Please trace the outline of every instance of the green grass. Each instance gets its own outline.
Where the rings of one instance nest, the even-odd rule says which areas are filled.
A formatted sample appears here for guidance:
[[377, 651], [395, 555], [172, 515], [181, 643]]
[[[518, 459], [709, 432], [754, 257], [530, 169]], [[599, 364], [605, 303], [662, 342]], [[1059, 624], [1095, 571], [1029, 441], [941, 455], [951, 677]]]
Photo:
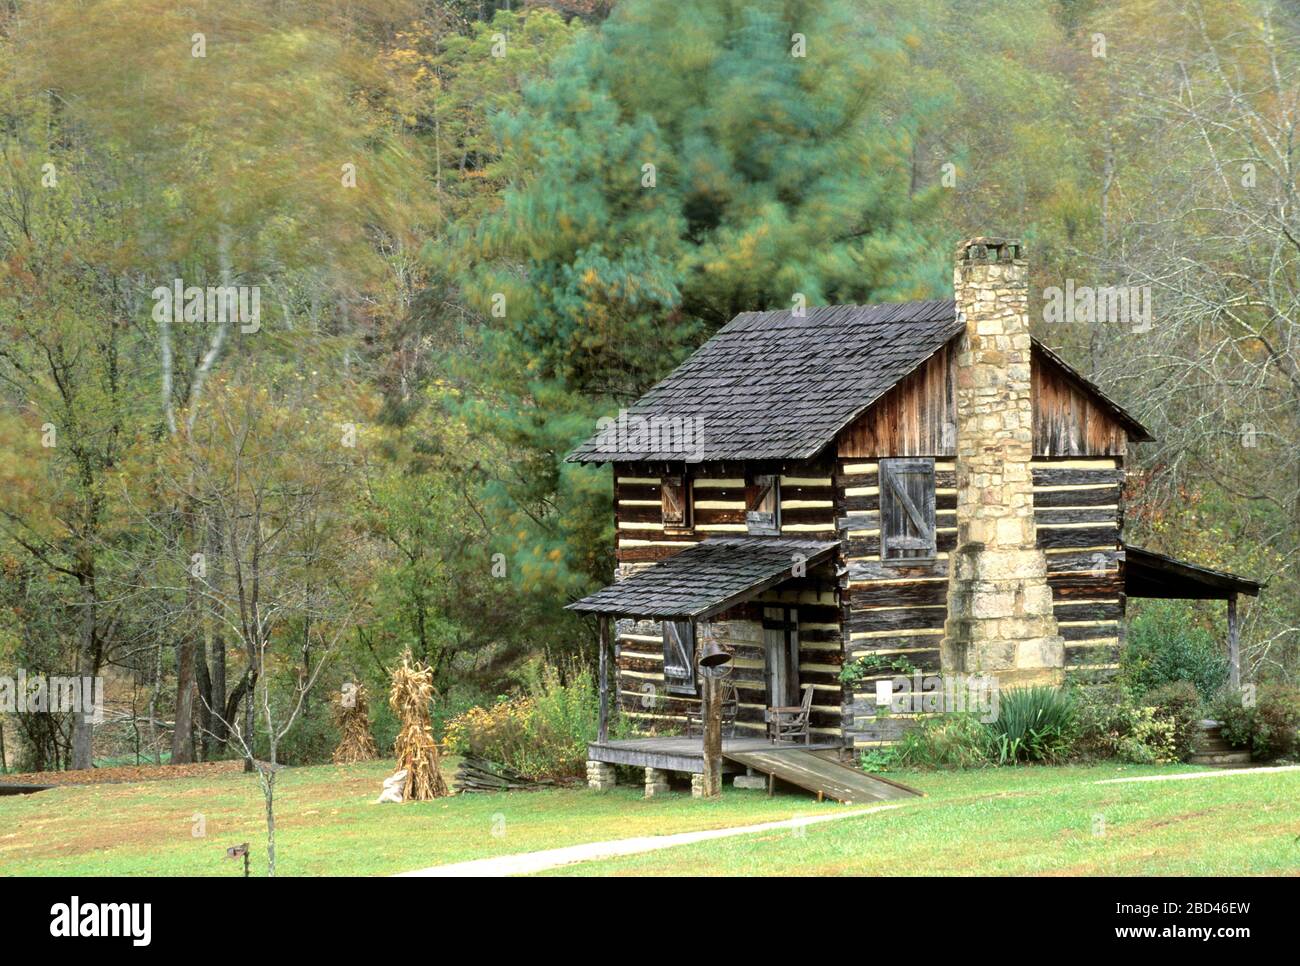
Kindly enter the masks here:
[[1027, 766], [963, 772], [900, 773], [897, 778], [929, 793], [897, 810], [847, 820], [682, 847], [661, 852], [563, 868], [548, 874], [579, 875], [1233, 875], [1300, 873], [1300, 772], [1248, 774], [1201, 780], [1095, 785], [1104, 778], [1195, 771], [1199, 769], [1114, 766], [1044, 768]]
[[[284, 875], [362, 875], [394, 873], [445, 863], [621, 837], [712, 828], [791, 817], [814, 807], [805, 796], [790, 794], [769, 799], [761, 792], [729, 792], [722, 800], [694, 801], [687, 791], [644, 801], [637, 786], [597, 794], [582, 787], [502, 795], [472, 795], [422, 803], [372, 805], [393, 766], [383, 762], [361, 765], [305, 767], [283, 771], [277, 786], [277, 873]], [[224, 858], [225, 847], [248, 841], [253, 849], [253, 875], [265, 873], [265, 832], [263, 802], [255, 777], [236, 773], [202, 778], [59, 788], [30, 795], [0, 797], [0, 875], [240, 875], [243, 866]], [[205, 817], [206, 836], [192, 836], [196, 813]]]
[[[964, 772], [900, 773], [899, 778], [929, 793], [893, 811], [790, 831], [758, 834], [556, 870], [560, 874], [967, 874], [1207, 874], [1300, 873], [1300, 771], [1186, 781], [1095, 786], [1102, 778], [1182, 772], [1195, 769], [1116, 766], [1046, 768], [1025, 766]], [[815, 803], [809, 796], [727, 790], [721, 799], [702, 803], [683, 791], [646, 801], [634, 785], [601, 794], [578, 788], [500, 795], [467, 796], [398, 806], [371, 804], [391, 766], [384, 763], [290, 769], [279, 779], [279, 872], [290, 875], [366, 875], [615, 838], [713, 828], [838, 811], [844, 806]], [[262, 799], [254, 778], [237, 773], [193, 779], [61, 788], [32, 795], [0, 798], [0, 875], [239, 875], [240, 867], [224, 858], [225, 847], [248, 840], [254, 851], [254, 875], [265, 871]], [[205, 816], [206, 836], [192, 837], [195, 813]], [[1094, 836], [1094, 816], [1104, 817], [1104, 833]]]

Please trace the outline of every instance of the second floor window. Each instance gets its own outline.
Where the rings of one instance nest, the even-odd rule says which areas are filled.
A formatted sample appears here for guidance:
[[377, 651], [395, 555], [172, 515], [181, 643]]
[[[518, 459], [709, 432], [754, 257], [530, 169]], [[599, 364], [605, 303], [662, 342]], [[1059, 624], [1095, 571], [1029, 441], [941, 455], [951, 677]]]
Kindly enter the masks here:
[[689, 491], [688, 484], [685, 476], [669, 476], [661, 478], [662, 512], [662, 522], [667, 528], [686, 529], [691, 527]]
[[879, 488], [881, 561], [933, 559], [937, 555], [934, 465], [933, 459], [882, 459], [879, 464]]
[[780, 534], [779, 478], [774, 475], [756, 475], [746, 487], [746, 522], [748, 532], [752, 534]]

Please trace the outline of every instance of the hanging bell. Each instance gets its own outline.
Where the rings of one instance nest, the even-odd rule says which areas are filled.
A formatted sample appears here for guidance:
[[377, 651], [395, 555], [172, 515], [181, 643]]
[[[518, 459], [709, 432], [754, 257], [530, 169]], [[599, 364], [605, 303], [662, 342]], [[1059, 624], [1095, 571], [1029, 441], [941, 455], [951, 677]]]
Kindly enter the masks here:
[[720, 645], [715, 639], [709, 639], [704, 643], [699, 661], [701, 667], [709, 669], [720, 668], [730, 663], [733, 657], [731, 653]]

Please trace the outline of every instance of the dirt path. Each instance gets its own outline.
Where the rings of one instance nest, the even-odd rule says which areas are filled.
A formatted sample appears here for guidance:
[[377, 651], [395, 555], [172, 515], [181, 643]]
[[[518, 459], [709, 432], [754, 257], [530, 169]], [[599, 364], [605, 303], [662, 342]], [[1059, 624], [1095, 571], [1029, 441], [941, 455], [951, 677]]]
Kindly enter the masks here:
[[903, 807], [907, 802], [814, 816], [742, 826], [596, 842], [554, 849], [488, 858], [427, 868], [400, 874], [405, 877], [495, 877], [528, 874], [571, 864], [655, 851], [682, 845], [774, 830], [795, 829], [825, 822], [846, 819]]
[[1101, 780], [1092, 784], [1100, 784], [1188, 780], [1220, 778], [1255, 774], [1294, 771], [1300, 770], [1300, 765], [1288, 765], [1286, 766], [1228, 768], [1217, 771], [1185, 773], [1165, 775], [1133, 777]]

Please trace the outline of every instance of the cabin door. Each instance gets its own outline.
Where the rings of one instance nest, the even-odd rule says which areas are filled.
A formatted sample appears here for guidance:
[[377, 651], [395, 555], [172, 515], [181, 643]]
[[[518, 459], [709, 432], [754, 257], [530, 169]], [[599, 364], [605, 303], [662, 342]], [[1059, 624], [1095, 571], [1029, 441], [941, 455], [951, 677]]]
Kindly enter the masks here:
[[768, 706], [790, 706], [799, 704], [798, 621], [797, 609], [789, 607], [764, 607], [763, 631], [765, 650], [765, 668]]

